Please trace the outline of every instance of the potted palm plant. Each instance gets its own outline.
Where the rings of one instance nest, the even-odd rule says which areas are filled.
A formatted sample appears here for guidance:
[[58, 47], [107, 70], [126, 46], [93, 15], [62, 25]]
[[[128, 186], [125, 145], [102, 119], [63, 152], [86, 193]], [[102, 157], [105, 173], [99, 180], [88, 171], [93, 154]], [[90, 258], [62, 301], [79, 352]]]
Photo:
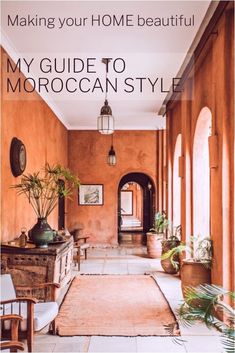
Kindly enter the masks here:
[[147, 234], [147, 252], [149, 257], [152, 258], [160, 258], [162, 249], [161, 242], [166, 236], [166, 232], [169, 224], [169, 220], [168, 220], [165, 212], [163, 210], [162, 214], [161, 212], [156, 213], [154, 218], [154, 222], [153, 226]]
[[177, 273], [180, 270], [182, 291], [185, 298], [185, 289], [189, 286], [195, 287], [202, 284], [211, 282], [211, 276], [212, 254], [212, 240], [208, 237], [201, 239], [198, 237], [192, 237], [192, 242], [194, 245], [194, 251], [193, 257], [184, 259], [180, 268], [179, 255], [185, 252], [191, 255], [193, 249], [182, 242], [177, 246], [171, 249], [165, 253], [161, 256], [161, 260], [169, 259], [172, 265], [176, 270]]
[[[188, 328], [194, 324], [198, 324], [198, 322], [202, 322], [208, 327], [214, 327], [221, 332], [221, 339], [223, 350], [227, 353], [233, 353], [235, 344], [235, 316], [234, 305], [235, 293], [225, 289], [216, 285], [205, 284], [195, 287], [188, 287], [185, 292], [185, 299], [177, 311], [177, 316], [179, 320], [180, 324]], [[165, 326], [166, 331], [169, 334], [173, 335], [175, 330], [175, 323], [173, 324], [169, 324]], [[184, 345], [185, 341], [178, 337], [174, 340], [176, 344]], [[195, 302], [200, 303], [195, 307]]]
[[176, 227], [174, 233], [172, 230], [171, 232], [172, 236], [171, 234], [167, 239], [162, 240], [162, 248], [161, 265], [163, 269], [166, 273], [172, 274], [176, 274], [178, 271], [177, 267], [173, 264], [177, 263], [179, 263], [179, 255], [180, 254], [176, 253], [170, 258], [171, 257], [165, 257], [164, 259], [164, 254], [168, 253], [171, 249], [174, 249], [180, 245], [181, 233], [181, 225], [180, 225]]
[[[182, 324], [189, 326], [200, 321], [204, 323], [209, 327], [214, 326], [222, 333], [222, 342], [225, 352], [230, 353], [234, 352], [235, 342], [235, 314], [234, 307], [228, 304], [229, 300], [234, 306], [235, 293], [215, 285], [205, 284], [195, 287], [188, 287], [185, 292], [185, 299], [178, 311], [179, 318]], [[201, 304], [194, 306], [195, 301]]]
[[[74, 188], [78, 187], [80, 183], [78, 178], [72, 174], [70, 170], [59, 165], [51, 166], [47, 163], [43, 171], [36, 172], [32, 174], [23, 175], [19, 184], [13, 185], [10, 187], [17, 189], [17, 195], [23, 195], [27, 198], [35, 213], [38, 219], [37, 223], [33, 227], [29, 232], [30, 239], [35, 243], [37, 247], [47, 247], [49, 242], [53, 240], [54, 233], [47, 221], [48, 217], [58, 204], [59, 197], [70, 197]], [[63, 183], [59, 182], [63, 179]]]

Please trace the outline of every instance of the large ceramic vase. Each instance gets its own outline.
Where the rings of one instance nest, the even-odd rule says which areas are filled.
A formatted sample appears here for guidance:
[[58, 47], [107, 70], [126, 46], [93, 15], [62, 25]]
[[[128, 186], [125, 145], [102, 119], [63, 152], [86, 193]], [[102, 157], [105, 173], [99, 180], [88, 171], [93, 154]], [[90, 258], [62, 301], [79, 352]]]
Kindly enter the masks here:
[[160, 259], [161, 255], [161, 242], [163, 234], [152, 233], [150, 232], [148, 233], [147, 234], [147, 253], [150, 258], [156, 258]]
[[[180, 245], [180, 241], [176, 239], [174, 240], [166, 240], [162, 241], [162, 256], [170, 250]], [[168, 259], [161, 260], [161, 265], [163, 269], [166, 273], [172, 274], [176, 274], [178, 271], [178, 269], [174, 267], [172, 263], [170, 258], [166, 258]], [[175, 254], [173, 260], [179, 263], [179, 254]]]
[[30, 238], [36, 246], [37, 247], [42, 248], [46, 248], [48, 247], [48, 243], [52, 241], [54, 236], [54, 233], [50, 226], [47, 222], [47, 219], [45, 218], [38, 218], [38, 221], [30, 231]]

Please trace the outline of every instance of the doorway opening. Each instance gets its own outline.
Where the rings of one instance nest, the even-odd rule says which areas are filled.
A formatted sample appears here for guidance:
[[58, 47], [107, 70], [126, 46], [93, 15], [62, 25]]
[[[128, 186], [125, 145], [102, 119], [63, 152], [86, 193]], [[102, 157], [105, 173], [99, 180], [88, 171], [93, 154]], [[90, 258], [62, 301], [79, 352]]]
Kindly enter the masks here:
[[143, 173], [130, 173], [122, 177], [119, 184], [118, 191], [118, 243], [124, 245], [141, 245], [146, 244], [146, 234], [152, 226], [155, 212], [155, 188], [152, 179], [147, 175]]
[[210, 132], [212, 121], [212, 114], [208, 107], [204, 107], [201, 111], [198, 118], [195, 131], [193, 145], [193, 227], [194, 235], [202, 238], [210, 235], [210, 177], [209, 154], [208, 137], [210, 136]]
[[180, 133], [177, 137], [176, 141], [174, 154], [173, 169], [173, 196], [174, 194], [173, 201], [173, 226], [177, 227], [177, 226], [181, 224], [181, 179], [179, 176], [179, 158], [181, 155], [181, 135]]
[[129, 182], [124, 185], [121, 190], [121, 227], [121, 231], [143, 231], [143, 188], [138, 183], [134, 182]]
[[[63, 194], [60, 194], [58, 198], [58, 230], [61, 230], [65, 228], [65, 198]], [[60, 179], [59, 178], [59, 183], [62, 190], [64, 188], [65, 184], [64, 180]]]

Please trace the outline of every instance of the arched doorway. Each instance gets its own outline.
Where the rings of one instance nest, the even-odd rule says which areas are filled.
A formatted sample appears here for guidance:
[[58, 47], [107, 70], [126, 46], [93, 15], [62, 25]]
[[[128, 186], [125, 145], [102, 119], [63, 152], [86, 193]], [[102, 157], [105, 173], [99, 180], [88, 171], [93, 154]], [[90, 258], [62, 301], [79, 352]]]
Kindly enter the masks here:
[[179, 158], [181, 155], [181, 135], [180, 133], [177, 137], [175, 145], [174, 155], [173, 168], [173, 224], [175, 227], [181, 224], [181, 179], [179, 176]]
[[155, 210], [155, 188], [152, 179], [147, 175], [143, 173], [129, 173], [121, 178], [118, 189], [118, 239], [119, 243], [128, 237], [131, 241], [136, 238], [137, 234], [141, 235], [141, 241], [146, 244], [146, 232], [152, 227]]
[[210, 136], [210, 132], [212, 121], [212, 115], [210, 110], [205, 106], [201, 111], [198, 118], [196, 125], [193, 144], [193, 233], [195, 236], [206, 237], [210, 235], [210, 175], [209, 156], [209, 152], [208, 137]]

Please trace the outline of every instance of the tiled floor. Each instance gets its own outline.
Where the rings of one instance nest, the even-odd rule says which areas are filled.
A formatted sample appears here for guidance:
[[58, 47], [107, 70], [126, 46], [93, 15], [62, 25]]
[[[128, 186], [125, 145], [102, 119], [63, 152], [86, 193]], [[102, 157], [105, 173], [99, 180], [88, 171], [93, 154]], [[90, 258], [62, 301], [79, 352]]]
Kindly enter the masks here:
[[[220, 342], [219, 333], [215, 330], [208, 330], [202, 323], [189, 328], [181, 327], [182, 341], [181, 345], [175, 343], [171, 337], [105, 337], [101, 336], [83, 337], [76, 336], [72, 337], [60, 337], [47, 334], [43, 332], [35, 336], [35, 352], [176, 352], [188, 353], [211, 352], [223, 352]], [[154, 273], [157, 277], [158, 282], [168, 301], [174, 313], [182, 298], [179, 277], [170, 275], [163, 272], [160, 265], [159, 260], [149, 259], [146, 255], [146, 247], [130, 247], [128, 248], [120, 247], [111, 249], [93, 249], [89, 250], [88, 260], [83, 260], [81, 264], [81, 274], [135, 274]], [[76, 269], [73, 274], [78, 275]]]

